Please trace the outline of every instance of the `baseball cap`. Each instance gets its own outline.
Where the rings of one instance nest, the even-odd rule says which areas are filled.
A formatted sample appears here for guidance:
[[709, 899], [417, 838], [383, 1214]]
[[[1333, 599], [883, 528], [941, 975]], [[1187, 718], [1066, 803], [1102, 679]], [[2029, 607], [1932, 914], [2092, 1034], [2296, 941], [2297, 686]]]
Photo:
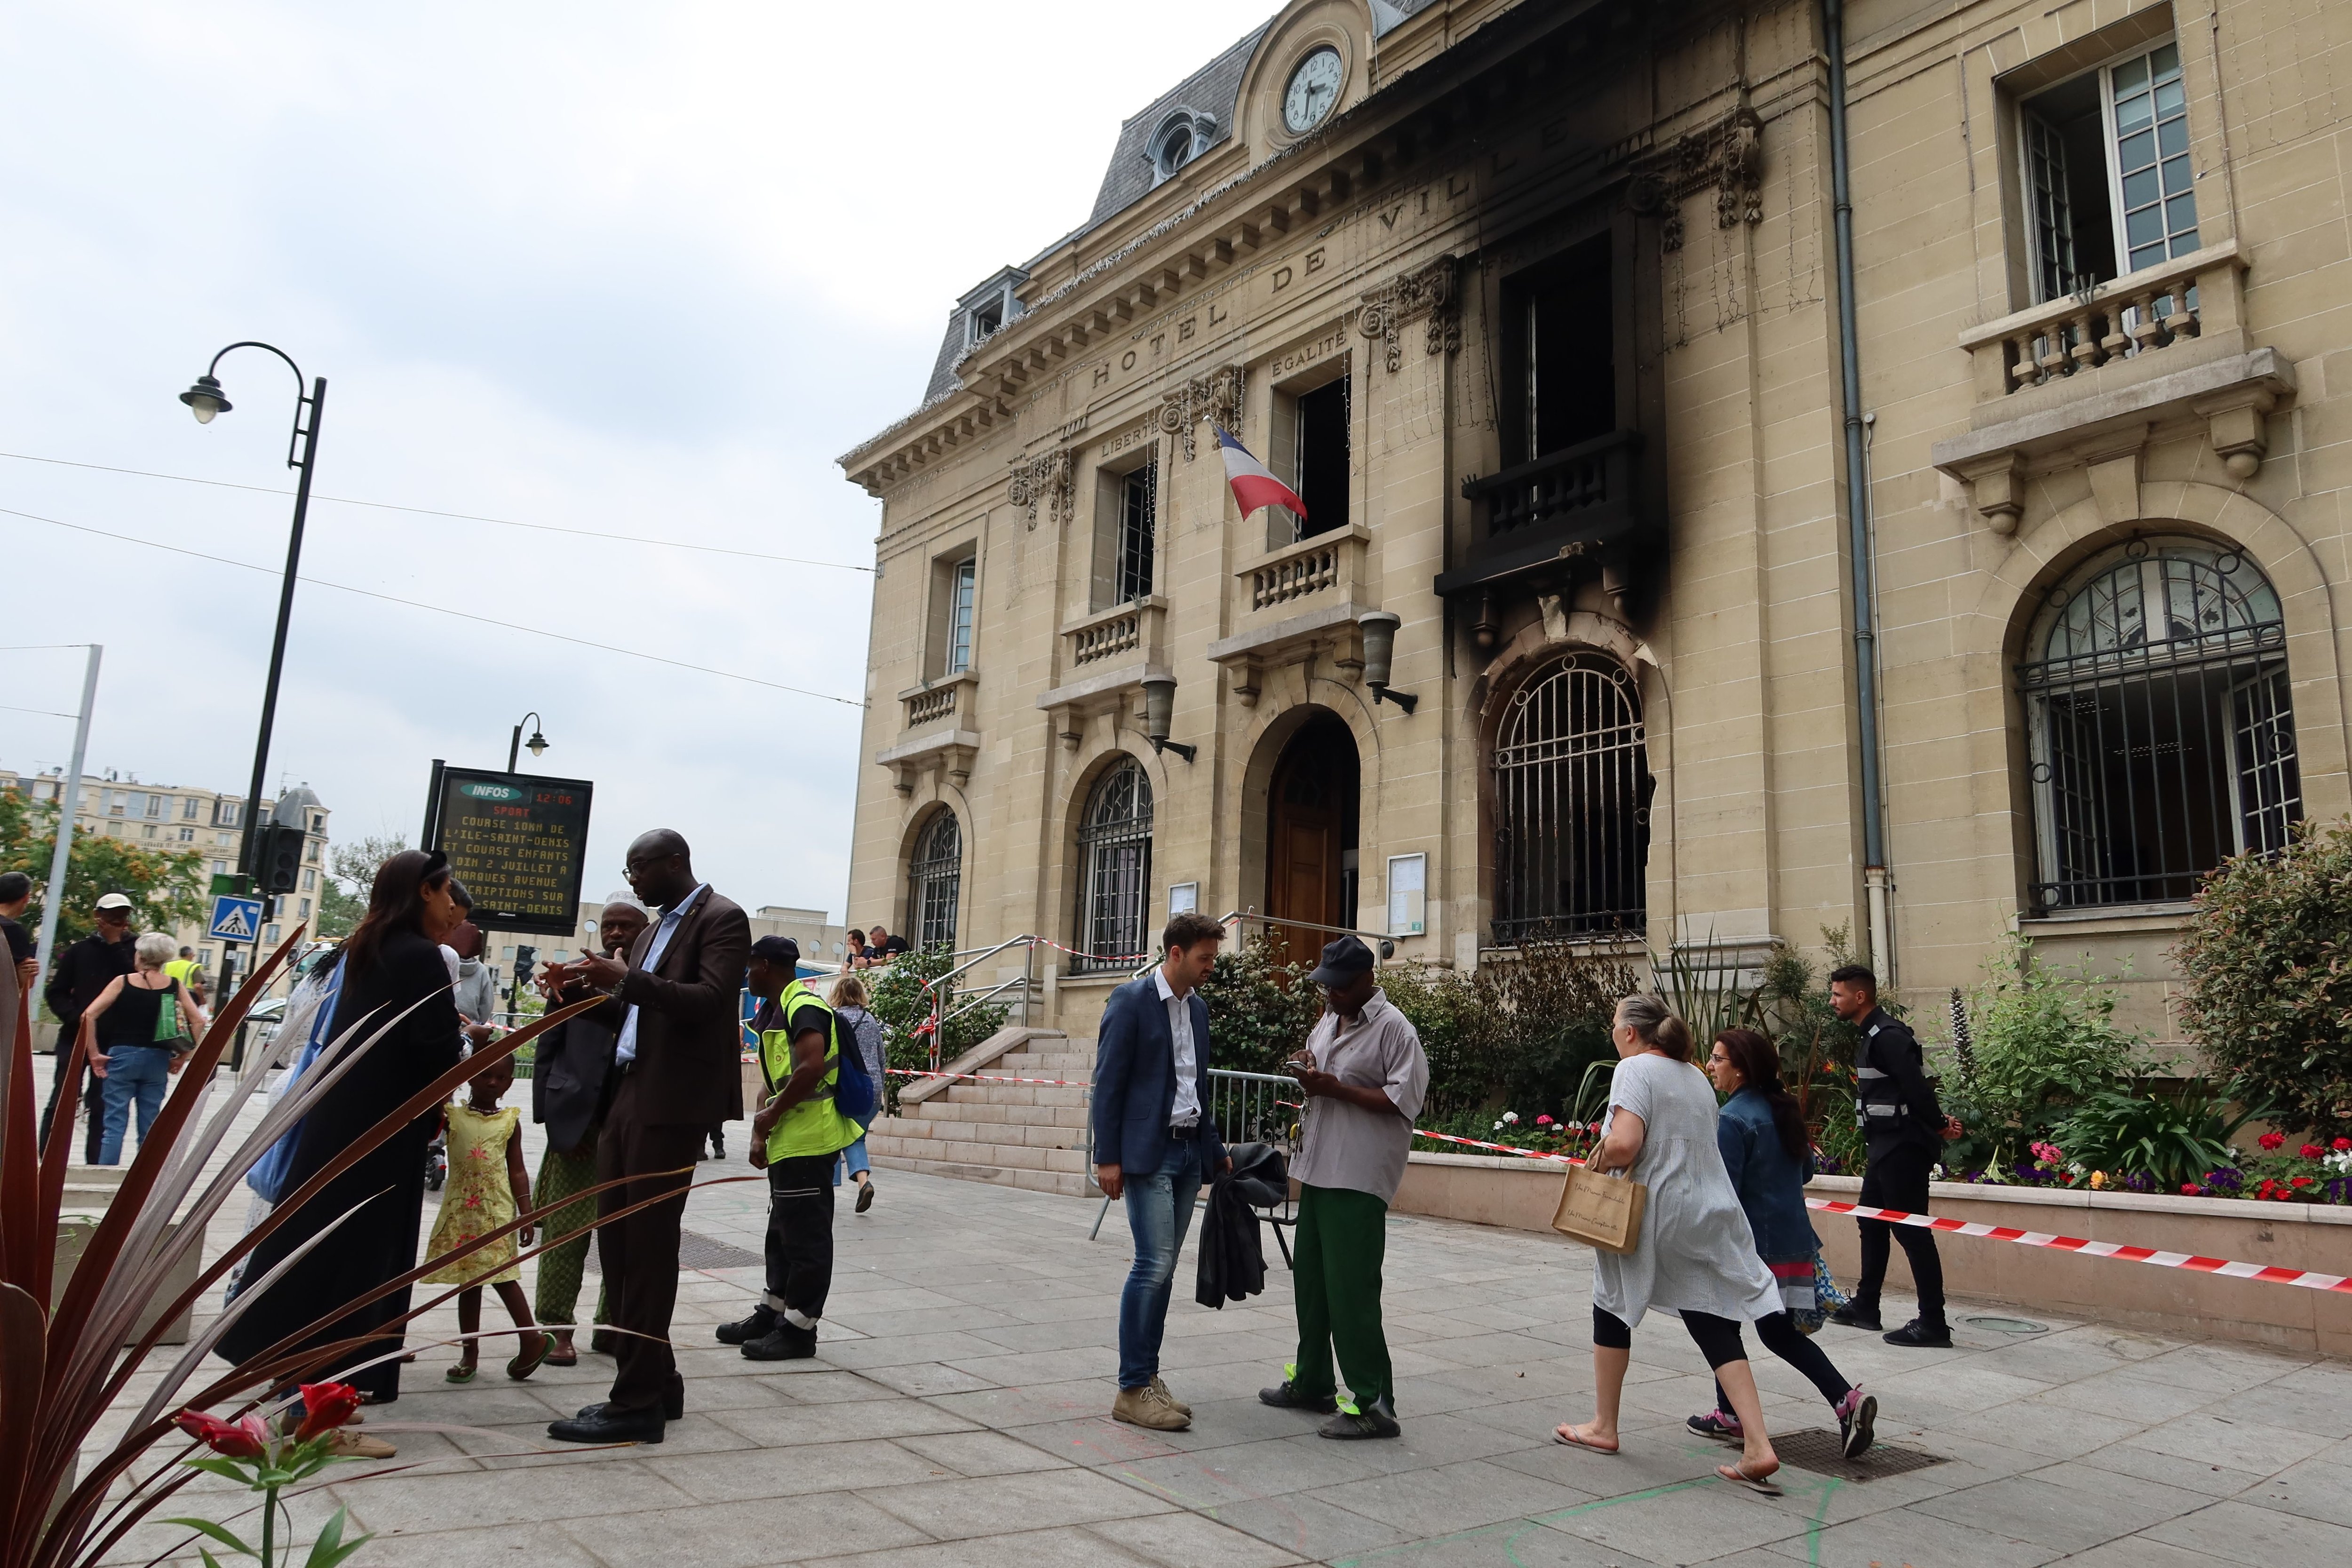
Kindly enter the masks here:
[[99, 910], [122, 910], [128, 911], [134, 908], [132, 900], [124, 893], [116, 891], [104, 894], [97, 900], [94, 908]]
[[801, 955], [797, 942], [791, 938], [772, 934], [761, 937], [751, 944], [749, 956], [775, 963], [798, 964]]
[[1374, 956], [1367, 945], [1352, 935], [1343, 935], [1323, 947], [1320, 964], [1307, 978], [1316, 984], [1342, 986], [1374, 967]]

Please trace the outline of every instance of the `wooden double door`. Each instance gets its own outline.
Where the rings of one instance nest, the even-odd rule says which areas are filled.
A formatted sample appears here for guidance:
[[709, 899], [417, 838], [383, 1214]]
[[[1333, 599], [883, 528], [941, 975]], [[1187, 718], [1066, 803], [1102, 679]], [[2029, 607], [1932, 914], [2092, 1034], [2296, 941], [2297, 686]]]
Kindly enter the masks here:
[[1310, 720], [1290, 739], [1277, 760], [1269, 785], [1266, 911], [1272, 917], [1307, 922], [1297, 926], [1271, 924], [1269, 932], [1288, 963], [1312, 962], [1334, 932], [1313, 927], [1350, 928], [1357, 924], [1356, 896], [1360, 769], [1353, 736], [1342, 721], [1326, 711]]

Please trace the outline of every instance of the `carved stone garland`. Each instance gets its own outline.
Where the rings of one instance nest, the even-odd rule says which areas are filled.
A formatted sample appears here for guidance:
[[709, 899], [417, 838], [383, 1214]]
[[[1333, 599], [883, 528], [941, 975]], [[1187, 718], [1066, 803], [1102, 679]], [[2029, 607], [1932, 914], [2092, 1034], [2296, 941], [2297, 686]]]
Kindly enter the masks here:
[[1040, 501], [1046, 503], [1049, 520], [1058, 524], [1074, 514], [1074, 449], [1063, 447], [1013, 463], [1008, 498], [1013, 505], [1025, 509], [1027, 528], [1035, 528]]
[[1455, 291], [1455, 258], [1448, 253], [1414, 272], [1404, 273], [1362, 297], [1359, 313], [1359, 329], [1368, 340], [1385, 342], [1385, 368], [1393, 374], [1402, 365], [1401, 330], [1414, 320], [1426, 318], [1425, 350], [1432, 356], [1458, 351], [1460, 344], [1460, 314]]
[[1681, 249], [1685, 238], [1680, 205], [1684, 199], [1710, 185], [1716, 187], [1717, 227], [1729, 229], [1743, 222], [1751, 226], [1761, 222], [1760, 119], [1744, 105], [1713, 124], [1690, 132], [1635, 161], [1636, 181], [1629, 198], [1637, 212], [1663, 211], [1660, 248], [1667, 253]]
[[1202, 420], [1213, 420], [1230, 429], [1240, 422], [1244, 374], [1238, 366], [1227, 366], [1196, 376], [1164, 393], [1157, 422], [1164, 433], [1180, 437], [1185, 460], [1192, 461], [1196, 456], [1196, 426]]

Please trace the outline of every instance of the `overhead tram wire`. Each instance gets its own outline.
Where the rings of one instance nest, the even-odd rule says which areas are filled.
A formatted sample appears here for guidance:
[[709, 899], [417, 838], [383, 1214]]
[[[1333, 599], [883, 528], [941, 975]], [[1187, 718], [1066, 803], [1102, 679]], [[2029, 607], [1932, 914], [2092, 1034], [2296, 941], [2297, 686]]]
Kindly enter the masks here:
[[[677, 541], [614, 533], [377, 501], [314, 494], [312, 500], [541, 531], [549, 531], [602, 540], [729, 555], [775, 563], [873, 574], [873, 566], [792, 557]], [[282, 489], [11, 452], [0, 452], [0, 458], [117, 474], [283, 496], [293, 492]]]
[[[543, 637], [862, 709], [866, 703], [753, 677], [483, 616], [301, 574], [299, 580], [314, 585]], [[270, 575], [278, 575], [278, 569], [0, 506], [0, 515], [7, 515]]]

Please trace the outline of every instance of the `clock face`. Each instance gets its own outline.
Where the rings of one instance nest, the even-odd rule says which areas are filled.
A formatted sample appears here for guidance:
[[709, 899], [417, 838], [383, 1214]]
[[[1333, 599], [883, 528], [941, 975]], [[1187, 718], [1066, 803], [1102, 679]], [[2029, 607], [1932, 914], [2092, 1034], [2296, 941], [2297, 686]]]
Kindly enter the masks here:
[[1314, 50], [1293, 70], [1283, 98], [1284, 124], [1292, 133], [1303, 133], [1322, 121], [1335, 106], [1342, 86], [1343, 64], [1337, 50], [1328, 46]]

